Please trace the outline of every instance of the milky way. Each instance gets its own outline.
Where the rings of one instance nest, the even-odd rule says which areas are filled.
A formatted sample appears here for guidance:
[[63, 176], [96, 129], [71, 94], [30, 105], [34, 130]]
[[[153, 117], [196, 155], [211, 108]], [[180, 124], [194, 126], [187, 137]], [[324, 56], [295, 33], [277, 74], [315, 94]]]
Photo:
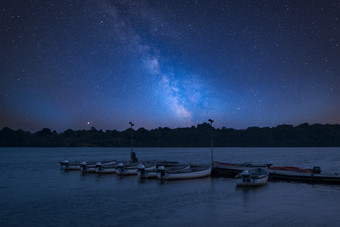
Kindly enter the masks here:
[[210, 118], [215, 120], [214, 127], [240, 128], [274, 126], [281, 124], [322, 123], [340, 124], [340, 33], [339, 29], [340, 1], [107, 1], [66, 1], [36, 0], [32, 1], [9, 1], [0, 3], [0, 74], [0, 127], [36, 131], [46, 127], [60, 131], [68, 129], [127, 129], [131, 120], [136, 128], [177, 127], [188, 127], [205, 122]]

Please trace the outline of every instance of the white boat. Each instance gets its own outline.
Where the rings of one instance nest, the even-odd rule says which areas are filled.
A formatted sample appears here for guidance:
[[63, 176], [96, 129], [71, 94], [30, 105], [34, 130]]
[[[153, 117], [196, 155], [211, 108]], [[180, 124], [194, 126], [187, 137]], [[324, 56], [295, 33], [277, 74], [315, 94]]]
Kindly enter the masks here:
[[60, 164], [60, 168], [66, 171], [71, 170], [80, 170], [80, 162], [73, 162], [71, 163], [67, 160], [66, 160], [59, 162]]
[[[157, 163], [156, 168], [150, 170], [146, 170], [144, 165], [141, 165], [138, 167], [137, 174], [140, 179], [146, 179], [157, 178], [157, 173], [159, 165]], [[173, 164], [169, 165], [166, 165], [164, 166], [165, 170], [169, 171], [172, 170], [172, 171], [185, 169], [189, 169], [190, 167], [190, 165], [188, 164]]]
[[84, 161], [80, 163], [80, 169], [83, 174], [88, 173], [97, 173], [97, 170], [98, 166], [102, 166], [104, 167], [115, 164], [117, 162], [115, 161], [106, 161], [102, 163], [103, 162], [98, 162], [94, 164], [93, 163], [89, 164], [86, 162]]
[[83, 174], [88, 173], [95, 173], [96, 171], [96, 165], [92, 164], [87, 164], [87, 162], [83, 161], [85, 162], [81, 162], [80, 165], [80, 169]]
[[145, 170], [151, 170], [156, 168], [156, 167], [155, 163], [146, 162], [144, 163], [138, 162], [140, 163], [126, 163], [128, 164], [119, 163], [116, 168], [116, 174], [121, 176], [126, 175], [137, 175], [138, 166], [143, 165]]
[[189, 179], [205, 177], [210, 176], [211, 172], [211, 165], [190, 165], [190, 168], [177, 170], [166, 170], [164, 166], [159, 166], [157, 170], [157, 178], [163, 180], [168, 180], [185, 179]]
[[102, 174], [115, 174], [116, 172], [117, 162], [115, 161], [110, 163], [106, 163], [102, 164], [101, 162], [96, 163], [95, 169], [95, 173]]
[[134, 164], [132, 165], [128, 163], [124, 165], [123, 163], [119, 163], [116, 167], [115, 170], [117, 175], [136, 175], [137, 173], [137, 168], [139, 163]]
[[[145, 166], [143, 164], [139, 164], [141, 165], [138, 165], [137, 172], [138, 177], [141, 179], [149, 178], [149, 177], [151, 178], [152, 176], [150, 175], [150, 171], [149, 171], [145, 170]], [[152, 171], [156, 170], [154, 169], [152, 170], [151, 171]]]
[[251, 169], [245, 170], [236, 176], [236, 185], [239, 186], [259, 186], [267, 184], [268, 178], [268, 172], [266, 169], [262, 168], [253, 168]]
[[[67, 160], [65, 160], [60, 162], [60, 168], [66, 171], [73, 170], [81, 170], [87, 172], [93, 172], [93, 168], [96, 166], [96, 162], [77, 162], [79, 161], [70, 162]], [[116, 162], [115, 160], [111, 161], [102, 161], [103, 165], [109, 165]]]

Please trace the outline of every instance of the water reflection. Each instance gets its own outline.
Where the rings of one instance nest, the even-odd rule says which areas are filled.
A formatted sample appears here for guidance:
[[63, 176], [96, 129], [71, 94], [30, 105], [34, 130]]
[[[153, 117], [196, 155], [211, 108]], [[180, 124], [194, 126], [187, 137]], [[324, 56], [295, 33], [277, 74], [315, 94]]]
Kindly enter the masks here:
[[[0, 206], [5, 208], [0, 215], [0, 225], [9, 226], [43, 226], [46, 222], [53, 226], [69, 226], [76, 225], [97, 226], [139, 226], [141, 223], [146, 226], [234, 226], [256, 225], [263, 226], [275, 226], [279, 223], [284, 226], [296, 225], [317, 226], [333, 226], [340, 221], [338, 210], [340, 202], [340, 185], [316, 185], [301, 183], [279, 182], [270, 182], [265, 186], [254, 188], [236, 187], [235, 179], [213, 177], [194, 180], [172, 181], [161, 181], [157, 179], [150, 179], [140, 180], [135, 176], [125, 176], [88, 174], [83, 175], [78, 171], [61, 172], [56, 164], [65, 159], [74, 160], [81, 160], [85, 157], [89, 160], [125, 159], [127, 153], [125, 148], [79, 148], [37, 149], [16, 149], [8, 151], [4, 148], [0, 153], [0, 160], [7, 160], [4, 164], [0, 166], [0, 176], [3, 183], [0, 196]], [[286, 148], [216, 148], [215, 152], [217, 160], [230, 162], [245, 161], [262, 162], [269, 159], [278, 165], [290, 164], [294, 165], [306, 163], [307, 167], [318, 165], [322, 167], [326, 166], [329, 171], [339, 171], [340, 162], [338, 149], [319, 148], [318, 150]], [[138, 156], [161, 160], [177, 160], [200, 163], [210, 159], [209, 155], [204, 148], [178, 148], [156, 149], [144, 148], [135, 150]]]

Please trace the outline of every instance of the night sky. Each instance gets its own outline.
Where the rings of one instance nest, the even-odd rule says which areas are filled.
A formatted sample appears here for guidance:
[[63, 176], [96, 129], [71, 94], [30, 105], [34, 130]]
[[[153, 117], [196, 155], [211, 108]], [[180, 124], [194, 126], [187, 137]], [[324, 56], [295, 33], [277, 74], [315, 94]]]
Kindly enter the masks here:
[[60, 131], [68, 129], [112, 129], [123, 130], [130, 127], [129, 121], [135, 122], [135, 128], [188, 127], [206, 122], [210, 118], [215, 120], [213, 126], [241, 129], [253, 126], [272, 127], [281, 124], [321, 123], [340, 124], [340, 1], [223, 1], [219, 0], [195, 1], [164, 1], [54, 0], [6, 0], [0, 2], [0, 128], [7, 127], [35, 132], [44, 128]]

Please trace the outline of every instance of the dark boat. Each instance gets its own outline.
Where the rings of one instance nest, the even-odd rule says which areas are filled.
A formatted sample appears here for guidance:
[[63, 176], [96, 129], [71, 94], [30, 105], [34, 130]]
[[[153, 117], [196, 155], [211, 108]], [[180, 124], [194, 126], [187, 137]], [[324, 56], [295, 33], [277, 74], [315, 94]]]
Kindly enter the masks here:
[[249, 170], [253, 168], [258, 167], [266, 168], [272, 165], [272, 163], [253, 163], [249, 162], [241, 163], [231, 163], [217, 162], [213, 162], [212, 169], [212, 176], [213, 176], [234, 177], [240, 173], [246, 170]]
[[303, 169], [296, 167], [287, 166], [285, 167], [280, 167], [272, 166], [268, 168], [269, 175], [269, 179], [272, 180], [277, 180], [298, 181], [300, 182], [319, 183], [340, 184], [340, 174], [336, 173], [332, 174], [325, 174], [321, 173], [321, 168], [317, 166], [313, 167], [313, 169]]

